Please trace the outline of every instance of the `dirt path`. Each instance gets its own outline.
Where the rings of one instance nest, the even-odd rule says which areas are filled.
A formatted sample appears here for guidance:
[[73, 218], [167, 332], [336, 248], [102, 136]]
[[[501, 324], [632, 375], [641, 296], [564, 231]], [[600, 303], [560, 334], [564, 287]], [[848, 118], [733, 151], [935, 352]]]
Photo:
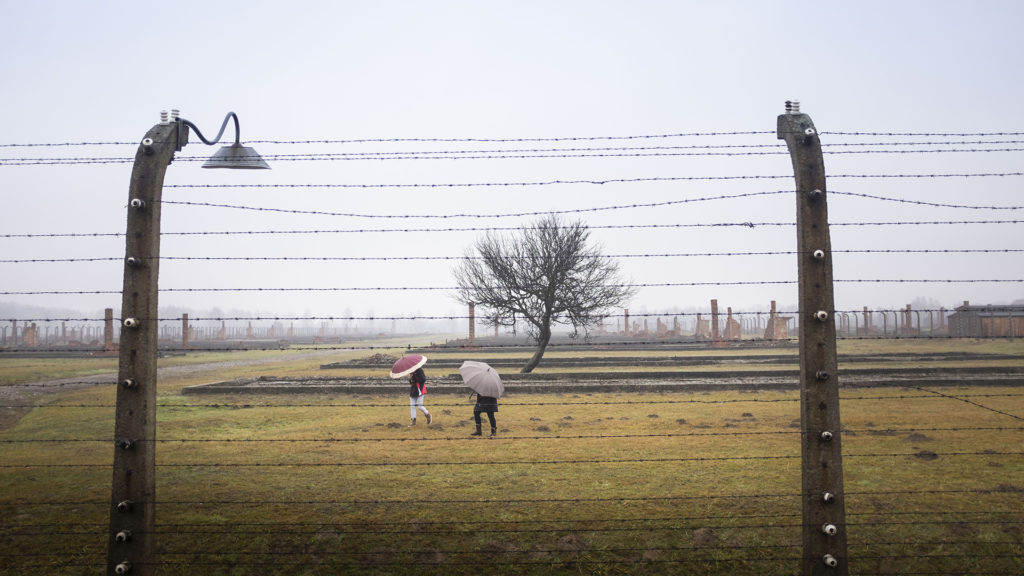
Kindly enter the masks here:
[[[101, 374], [70, 378], [5, 385], [0, 385], [0, 430], [5, 430], [14, 426], [44, 396], [100, 385], [114, 385], [117, 379], [117, 372]], [[247, 359], [206, 362], [176, 366], [158, 367], [158, 377], [166, 377], [199, 373], [206, 371], [259, 365], [279, 362], [331, 356], [339, 354], [337, 349], [305, 351], [299, 354], [284, 352], [256, 359]]]

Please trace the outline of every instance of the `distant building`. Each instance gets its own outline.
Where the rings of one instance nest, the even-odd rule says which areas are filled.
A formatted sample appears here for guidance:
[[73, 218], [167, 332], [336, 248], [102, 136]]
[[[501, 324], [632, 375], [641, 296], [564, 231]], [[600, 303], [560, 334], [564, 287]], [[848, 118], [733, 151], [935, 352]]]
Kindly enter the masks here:
[[776, 301], [771, 300], [769, 317], [764, 334], [764, 340], [784, 340], [788, 338], [788, 322], [792, 318], [778, 316], [776, 308]]
[[1024, 337], [1024, 305], [972, 305], [966, 300], [963, 305], [956, 308], [954, 312], [948, 316], [948, 328], [950, 337], [981, 338], [1005, 338]]

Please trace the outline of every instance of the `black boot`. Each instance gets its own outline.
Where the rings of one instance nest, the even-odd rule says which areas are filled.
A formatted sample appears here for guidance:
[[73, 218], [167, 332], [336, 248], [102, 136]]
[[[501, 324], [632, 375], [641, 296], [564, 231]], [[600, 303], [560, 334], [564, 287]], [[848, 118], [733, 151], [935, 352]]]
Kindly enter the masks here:
[[491, 428], [490, 437], [494, 437], [496, 434], [496, 426], [492, 426]]
[[477, 423], [479, 424], [476, 424], [476, 428], [475, 432], [471, 433], [471, 436], [480, 436], [482, 435], [481, 424]]

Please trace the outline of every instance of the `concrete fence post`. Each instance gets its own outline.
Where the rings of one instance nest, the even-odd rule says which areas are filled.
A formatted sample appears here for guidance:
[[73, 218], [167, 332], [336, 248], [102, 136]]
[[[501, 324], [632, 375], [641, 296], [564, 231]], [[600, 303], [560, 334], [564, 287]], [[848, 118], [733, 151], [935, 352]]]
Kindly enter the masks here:
[[834, 297], [824, 164], [818, 133], [809, 116], [799, 112], [799, 103], [786, 102], [786, 113], [778, 117], [777, 137], [786, 141], [791, 157], [796, 182], [799, 307], [799, 344], [802, 446], [802, 511], [803, 575], [849, 575], [840, 426]]
[[190, 338], [189, 315], [183, 312], [181, 319], [182, 343], [182, 350], [184, 351], [190, 349]]
[[[107, 575], [132, 574], [152, 575], [155, 571], [155, 458], [158, 321], [158, 281], [161, 197], [165, 171], [174, 154], [185, 142], [179, 142], [179, 128], [176, 123], [157, 125], [150, 129], [138, 147], [130, 183], [127, 210], [126, 253], [123, 272], [122, 313], [114, 433], [114, 452], [109, 529]], [[187, 141], [188, 130], [180, 131], [182, 141]]]

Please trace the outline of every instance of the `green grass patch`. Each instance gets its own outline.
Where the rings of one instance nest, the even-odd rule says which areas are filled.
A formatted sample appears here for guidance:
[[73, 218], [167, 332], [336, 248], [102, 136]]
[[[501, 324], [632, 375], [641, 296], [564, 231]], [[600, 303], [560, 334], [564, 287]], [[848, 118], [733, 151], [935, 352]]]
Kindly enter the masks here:
[[118, 359], [115, 357], [83, 357], [79, 358], [6, 358], [0, 360], [0, 386], [12, 384], [89, 376], [117, 371]]
[[[259, 574], [737, 574], [796, 574], [800, 549], [799, 401], [796, 392], [723, 393], [510, 395], [501, 401], [496, 439], [470, 437], [472, 406], [458, 397], [427, 397], [435, 424], [408, 427], [408, 403], [402, 396], [306, 396], [184, 397], [178, 381], [161, 388], [158, 411], [158, 574]], [[958, 572], [1014, 572], [1022, 558], [1024, 462], [1019, 454], [1024, 399], [1017, 388], [944, 388], [941, 395], [899, 388], [843, 391], [842, 410], [849, 541], [854, 573], [907, 569]], [[5, 517], [0, 552], [9, 573], [95, 574], [105, 563], [115, 387], [104, 386], [48, 397], [11, 429], [0, 433], [0, 507]]]
[[[325, 377], [319, 365], [367, 357], [369, 351], [321, 350], [198, 352], [159, 360], [157, 462], [158, 574], [597, 574], [797, 574], [801, 548], [799, 395], [795, 392], [718, 392], [714, 393], [509, 395], [502, 400], [495, 439], [470, 437], [472, 405], [458, 396], [427, 396], [435, 424], [408, 427], [408, 401], [403, 395], [183, 396], [184, 386], [252, 376]], [[1024, 564], [1024, 431], [1024, 395], [1019, 387], [945, 387], [936, 392], [910, 388], [842, 389], [843, 454], [851, 573], [1018, 573]], [[0, 573], [93, 574], [105, 570], [116, 386], [110, 384], [27, 398], [32, 407], [0, 433]], [[1022, 341], [840, 340], [840, 354], [942, 353], [1023, 354]], [[11, 384], [116, 371], [116, 359], [88, 358], [74, 361], [5, 359], [0, 365], [0, 384]], [[794, 351], [548, 352], [548, 357], [616, 357], [778, 354], [797, 356]], [[1019, 366], [1017, 359], [899, 362], [899, 367]], [[497, 353], [427, 352], [432, 359], [527, 358], [529, 351]], [[342, 370], [388, 382], [385, 369]], [[405, 347], [388, 350], [375, 346], [373, 351], [400, 355]]]

